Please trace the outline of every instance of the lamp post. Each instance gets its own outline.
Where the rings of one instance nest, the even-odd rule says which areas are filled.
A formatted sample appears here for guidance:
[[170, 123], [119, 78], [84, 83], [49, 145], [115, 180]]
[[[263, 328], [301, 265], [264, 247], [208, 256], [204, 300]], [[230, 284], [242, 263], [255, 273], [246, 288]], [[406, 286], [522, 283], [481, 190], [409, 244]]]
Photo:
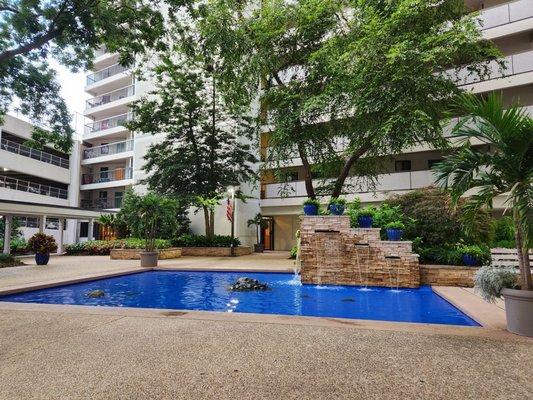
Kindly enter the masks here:
[[231, 237], [230, 252], [230, 256], [233, 257], [235, 256], [234, 242], [235, 232], [235, 190], [233, 187], [229, 187], [228, 190], [231, 200], [230, 210], [227, 210], [227, 215], [230, 220], [231, 224]]

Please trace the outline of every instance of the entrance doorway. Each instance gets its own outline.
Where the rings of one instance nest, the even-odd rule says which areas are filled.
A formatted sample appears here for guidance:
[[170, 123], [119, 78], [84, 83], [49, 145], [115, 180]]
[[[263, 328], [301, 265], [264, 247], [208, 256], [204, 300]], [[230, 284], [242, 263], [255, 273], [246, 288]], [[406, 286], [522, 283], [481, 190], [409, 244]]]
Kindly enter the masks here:
[[267, 250], [274, 250], [274, 219], [271, 217], [263, 217], [263, 220], [266, 222], [265, 227], [261, 229], [261, 240], [264, 245], [264, 249]]

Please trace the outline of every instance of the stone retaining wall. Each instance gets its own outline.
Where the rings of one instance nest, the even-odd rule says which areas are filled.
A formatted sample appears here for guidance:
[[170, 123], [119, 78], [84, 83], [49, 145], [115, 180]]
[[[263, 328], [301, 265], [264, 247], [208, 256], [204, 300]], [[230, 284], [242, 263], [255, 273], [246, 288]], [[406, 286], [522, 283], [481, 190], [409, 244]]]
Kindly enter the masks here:
[[474, 287], [474, 276], [479, 268], [477, 267], [452, 266], [440, 265], [420, 265], [420, 280], [421, 284], [429, 285], [444, 286]]
[[[143, 250], [137, 249], [122, 249], [110, 249], [110, 258], [113, 260], [136, 260], [140, 259], [140, 252]], [[159, 254], [158, 259], [172, 259], [181, 257], [182, 253], [182, 248], [169, 248], [159, 250]]]
[[407, 287], [414, 288], [420, 286], [420, 276], [418, 260], [418, 255], [412, 252], [412, 243], [407, 241], [380, 241], [379, 229], [350, 229], [350, 218], [346, 216], [303, 216], [301, 226], [301, 250], [300, 254], [302, 283]]
[[[193, 256], [216, 257], [230, 257], [230, 247], [183, 247], [181, 254], [184, 256]], [[240, 246], [235, 248], [235, 255], [240, 256], [252, 254], [252, 247]]]

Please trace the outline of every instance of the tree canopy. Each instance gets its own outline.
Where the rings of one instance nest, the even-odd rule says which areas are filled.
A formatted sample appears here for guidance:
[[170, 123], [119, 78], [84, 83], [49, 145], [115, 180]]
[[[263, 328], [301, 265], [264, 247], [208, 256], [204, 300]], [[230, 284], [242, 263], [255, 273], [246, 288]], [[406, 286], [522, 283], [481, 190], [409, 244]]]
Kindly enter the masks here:
[[55, 72], [49, 63], [52, 58], [73, 71], [91, 68], [94, 50], [103, 45], [111, 52], [120, 52], [120, 64], [132, 64], [135, 58], [150, 48], [160, 48], [165, 27], [164, 18], [158, 8], [165, 3], [170, 14], [181, 0], [87, 0], [0, 0], [0, 118], [15, 104], [25, 116], [49, 129], [36, 128], [33, 137], [36, 147], [49, 141], [59, 150], [66, 151], [70, 150], [73, 131], [70, 125], [71, 119], [66, 105], [60, 94], [60, 84], [57, 80]]
[[[445, 147], [441, 126], [443, 111], [458, 92], [453, 74], [446, 73], [455, 68], [468, 66], [470, 73], [485, 75], [488, 71], [486, 62], [497, 58], [499, 54], [490, 43], [482, 39], [475, 19], [462, 0], [301, 0], [296, 1], [264, 0], [258, 8], [253, 0], [209, 0], [202, 10], [201, 27], [208, 46], [218, 49], [222, 63], [221, 85], [234, 102], [249, 102], [255, 98], [260, 86], [264, 121], [270, 128], [268, 166], [281, 169], [294, 157], [301, 158], [305, 174], [306, 189], [309, 197], [326, 194], [336, 197], [350, 189], [349, 176], [375, 176], [383, 167], [382, 157], [399, 153], [406, 147], [424, 142], [436, 147]], [[318, 189], [313, 181], [315, 175], [323, 180]]]

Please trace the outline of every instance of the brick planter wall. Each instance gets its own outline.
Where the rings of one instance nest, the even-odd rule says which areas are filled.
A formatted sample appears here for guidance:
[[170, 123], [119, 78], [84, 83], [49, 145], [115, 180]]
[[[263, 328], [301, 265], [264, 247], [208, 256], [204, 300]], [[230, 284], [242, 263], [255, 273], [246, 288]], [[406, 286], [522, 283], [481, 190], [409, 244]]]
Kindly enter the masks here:
[[418, 260], [418, 255], [412, 252], [412, 243], [405, 241], [381, 241], [379, 235], [379, 229], [351, 229], [349, 216], [303, 216], [301, 226], [301, 278], [303, 283], [320, 284], [358, 285], [404, 287], [417, 288], [420, 284], [420, 274]]
[[[113, 260], [136, 260], [140, 259], [140, 249], [110, 249], [110, 258]], [[158, 259], [172, 259], [181, 257], [182, 253], [181, 248], [169, 248], [159, 250], [159, 254]]]
[[421, 284], [440, 286], [450, 286], [469, 287], [473, 287], [474, 283], [474, 276], [479, 268], [477, 267], [451, 266], [437, 265], [420, 265], [420, 276]]
[[[230, 247], [183, 247], [181, 255], [186, 256], [193, 256], [216, 257], [230, 257]], [[252, 254], [252, 247], [240, 246], [235, 248], [235, 255], [240, 256]]]

